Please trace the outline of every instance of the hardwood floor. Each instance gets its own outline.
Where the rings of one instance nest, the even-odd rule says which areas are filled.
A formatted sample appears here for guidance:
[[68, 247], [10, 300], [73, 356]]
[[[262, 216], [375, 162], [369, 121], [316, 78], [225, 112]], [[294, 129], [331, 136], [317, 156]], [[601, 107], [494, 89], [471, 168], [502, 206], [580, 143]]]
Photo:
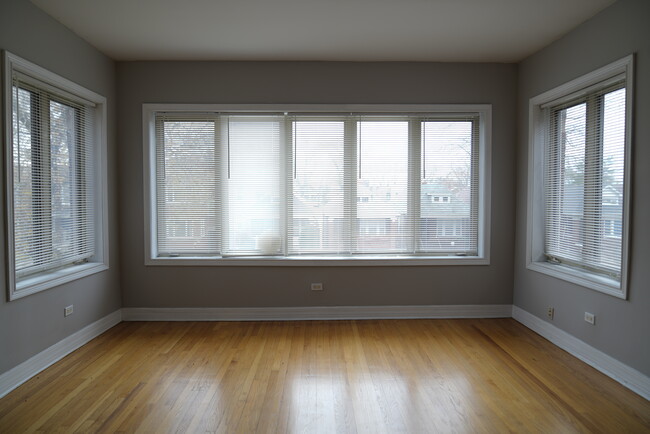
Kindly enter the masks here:
[[510, 318], [478, 320], [402, 320], [279, 322], [123, 322], [30, 380], [0, 400], [0, 433], [40, 432], [270, 432], [329, 433], [562, 432], [650, 433], [650, 402], [637, 395], [563, 351]]

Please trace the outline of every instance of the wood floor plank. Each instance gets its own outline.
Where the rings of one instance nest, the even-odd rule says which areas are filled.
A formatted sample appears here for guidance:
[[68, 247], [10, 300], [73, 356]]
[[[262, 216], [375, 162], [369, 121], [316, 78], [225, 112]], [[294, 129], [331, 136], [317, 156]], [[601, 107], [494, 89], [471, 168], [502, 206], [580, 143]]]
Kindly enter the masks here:
[[253, 322], [129, 322], [119, 324], [0, 399], [0, 433], [45, 432], [87, 432], [348, 433], [495, 432], [650, 432], [650, 403], [511, 319], [473, 320], [401, 320]]

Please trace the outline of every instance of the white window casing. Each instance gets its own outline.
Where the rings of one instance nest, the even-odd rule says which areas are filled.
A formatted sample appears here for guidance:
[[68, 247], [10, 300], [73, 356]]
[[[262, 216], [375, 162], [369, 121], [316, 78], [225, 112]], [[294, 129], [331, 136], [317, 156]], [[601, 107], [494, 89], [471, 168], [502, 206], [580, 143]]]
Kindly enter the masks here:
[[633, 98], [633, 56], [631, 55], [531, 99], [529, 105], [529, 163], [526, 268], [624, 299], [627, 298], [628, 250], [630, 227], [631, 134]]
[[106, 99], [99, 95], [17, 56], [4, 51], [3, 85], [6, 191], [5, 213], [7, 225], [8, 299], [12, 300], [108, 269], [108, 258], [106, 172]]
[[[145, 194], [145, 263], [149, 265], [254, 265], [292, 266], [309, 265], [422, 265], [489, 264], [489, 217], [491, 109], [490, 105], [226, 105], [144, 104], [143, 111]], [[429, 198], [435, 195], [441, 198], [437, 204]]]

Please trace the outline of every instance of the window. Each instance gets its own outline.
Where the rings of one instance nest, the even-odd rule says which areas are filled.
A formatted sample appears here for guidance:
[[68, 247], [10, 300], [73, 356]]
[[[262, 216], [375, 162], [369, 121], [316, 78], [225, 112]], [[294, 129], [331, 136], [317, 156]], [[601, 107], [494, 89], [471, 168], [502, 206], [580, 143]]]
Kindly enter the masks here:
[[489, 131], [489, 106], [419, 107], [393, 107], [363, 106], [366, 111], [340, 110], [332, 106], [244, 107], [144, 105], [144, 120], [147, 184], [150, 199], [146, 261], [150, 264], [247, 264], [304, 265], [413, 263], [487, 263], [487, 235]]
[[632, 60], [630, 56], [531, 100], [531, 170], [529, 204], [529, 268], [624, 298], [626, 285], [629, 193], [630, 128], [631, 122]]
[[62, 78], [5, 51], [4, 98], [6, 118], [6, 210], [8, 226], [9, 298], [15, 299], [103, 270], [107, 268], [107, 244], [105, 240], [103, 178], [105, 157], [103, 131], [105, 99]]

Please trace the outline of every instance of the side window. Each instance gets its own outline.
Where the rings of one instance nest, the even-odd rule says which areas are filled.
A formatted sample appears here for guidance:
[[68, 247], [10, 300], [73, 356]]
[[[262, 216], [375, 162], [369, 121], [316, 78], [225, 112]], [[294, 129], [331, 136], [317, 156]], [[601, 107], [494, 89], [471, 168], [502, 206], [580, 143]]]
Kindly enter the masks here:
[[[531, 112], [533, 116], [531, 150], [533, 156], [532, 187], [531, 208], [529, 240], [531, 247], [528, 267], [615, 295], [624, 296], [627, 269], [626, 258], [628, 223], [628, 208], [631, 106], [631, 58], [627, 58], [598, 71], [531, 100]], [[542, 181], [535, 185], [534, 179]]]
[[254, 106], [230, 112], [227, 106], [190, 106], [145, 105], [144, 132], [146, 188], [149, 193], [146, 250], [147, 264], [235, 264], [326, 264], [364, 260], [371, 264], [396, 264], [411, 261], [422, 263], [488, 263], [489, 151], [490, 108], [486, 106], [456, 106], [450, 113], [432, 105], [415, 112], [377, 106], [369, 113], [354, 113], [335, 106], [293, 107], [296, 111]]
[[5, 52], [5, 89], [10, 88], [5, 97], [5, 107], [12, 116], [6, 132], [7, 212], [10, 270], [9, 275], [9, 299], [21, 297], [107, 268], [105, 234], [103, 215], [103, 195], [98, 189], [103, 171], [98, 158], [103, 146], [101, 111], [105, 102], [103, 98], [16, 56]]

